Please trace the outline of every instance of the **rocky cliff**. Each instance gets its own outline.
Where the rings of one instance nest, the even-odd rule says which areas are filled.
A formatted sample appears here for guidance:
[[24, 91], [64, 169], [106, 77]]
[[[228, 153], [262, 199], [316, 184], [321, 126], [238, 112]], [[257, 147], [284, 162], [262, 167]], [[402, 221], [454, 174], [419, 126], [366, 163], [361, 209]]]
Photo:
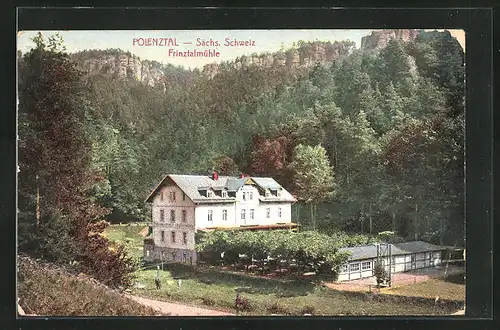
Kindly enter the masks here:
[[[273, 53], [254, 54], [237, 58], [233, 61], [207, 64], [203, 67], [202, 73], [211, 79], [223, 70], [243, 70], [251, 66], [263, 68], [270, 68], [278, 66], [294, 69], [304, 67], [310, 67], [318, 63], [333, 62], [349, 54], [355, 47], [354, 42], [348, 41], [322, 42], [324, 41], [307, 42], [299, 41], [295, 48]], [[134, 79], [150, 86], [166, 89], [173, 74], [180, 76], [186, 77], [195, 75], [192, 71], [184, 70], [152, 61], [142, 60], [133, 54], [114, 49], [105, 51], [93, 50], [80, 52], [72, 55], [74, 59], [82, 69], [90, 74], [101, 73], [120, 78], [127, 78]], [[408, 41], [414, 40], [420, 30], [382, 30], [375, 31], [361, 39], [361, 48], [366, 50], [385, 48], [390, 40], [397, 39]]]
[[166, 89], [167, 79], [165, 69], [161, 64], [141, 59], [129, 53], [121, 52], [109, 53], [111, 52], [89, 51], [73, 54], [72, 56], [82, 70], [90, 74], [100, 73], [119, 78], [131, 78], [153, 87], [158, 86]]
[[386, 47], [390, 40], [397, 39], [401, 40], [406, 42], [415, 40], [421, 30], [413, 29], [392, 29], [390, 30], [379, 30], [373, 31], [369, 36], [362, 37], [361, 42], [361, 49], [368, 50], [374, 50], [381, 49]]
[[202, 72], [209, 77], [212, 78], [223, 70], [241, 70], [253, 66], [264, 68], [270, 68], [274, 66], [285, 66], [289, 68], [309, 67], [318, 63], [331, 62], [349, 54], [354, 48], [354, 43], [347, 41], [341, 42], [300, 42], [297, 48], [281, 51], [275, 53], [255, 54], [248, 56], [242, 56], [232, 61], [219, 64], [215, 63], [208, 64], [204, 66]]

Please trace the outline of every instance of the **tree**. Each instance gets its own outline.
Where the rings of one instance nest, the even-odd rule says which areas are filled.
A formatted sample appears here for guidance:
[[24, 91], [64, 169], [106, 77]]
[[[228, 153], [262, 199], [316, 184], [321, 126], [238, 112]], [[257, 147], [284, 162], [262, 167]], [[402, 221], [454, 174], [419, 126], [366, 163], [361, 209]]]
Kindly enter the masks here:
[[91, 97], [80, 72], [64, 51], [62, 40], [57, 34], [49, 38], [47, 44], [40, 32], [33, 40], [36, 47], [24, 55], [20, 64], [19, 77], [19, 168], [19, 209], [24, 212], [26, 221], [22, 228], [27, 231], [20, 232], [24, 242], [20, 247], [30, 249], [26, 252], [39, 255], [51, 260], [65, 262], [72, 260], [78, 261], [83, 270], [110, 285], [130, 285], [130, 269], [127, 258], [123, 251], [113, 252], [109, 249], [109, 241], [99, 236], [106, 224], [100, 220], [110, 211], [97, 203], [91, 194], [92, 189], [102, 179], [103, 175], [92, 168], [91, 144], [86, 129], [86, 115], [92, 106]]
[[374, 268], [374, 274], [376, 278], [377, 283], [377, 287], [381, 287], [380, 286], [386, 279], [387, 281], [388, 274], [381, 260], [377, 260], [375, 263]]
[[310, 204], [311, 210], [311, 219], [313, 222], [313, 230], [316, 226], [315, 209], [318, 203], [329, 199], [335, 195], [335, 188], [334, 175], [324, 148], [319, 145], [313, 147], [300, 144], [294, 150], [293, 162], [289, 165], [294, 174], [293, 175], [297, 196], [306, 203]]

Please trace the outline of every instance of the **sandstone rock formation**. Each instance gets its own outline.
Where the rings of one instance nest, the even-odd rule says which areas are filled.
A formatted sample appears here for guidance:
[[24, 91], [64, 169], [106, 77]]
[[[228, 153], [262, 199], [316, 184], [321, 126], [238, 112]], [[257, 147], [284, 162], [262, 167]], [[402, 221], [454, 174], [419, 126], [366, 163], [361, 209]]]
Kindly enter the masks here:
[[256, 66], [262, 68], [270, 68], [274, 66], [285, 66], [289, 68], [309, 67], [314, 65], [319, 62], [321, 63], [334, 61], [347, 54], [353, 49], [354, 45], [349, 42], [336, 42], [332, 43], [328, 42], [314, 42], [310, 43], [302, 43], [295, 49], [290, 49], [286, 51], [281, 51], [271, 54], [267, 53], [263, 54], [253, 54], [249, 56], [242, 56], [232, 61], [223, 64], [211, 63], [204, 66], [202, 72], [211, 79], [222, 70], [234, 69], [241, 70], [252, 66]]
[[385, 48], [390, 40], [397, 39], [407, 42], [408, 41], [413, 41], [419, 34], [420, 30], [414, 29], [391, 29], [389, 30], [379, 30], [373, 31], [369, 36], [362, 37], [361, 42], [361, 48], [366, 50], [373, 49], [373, 50]]
[[102, 73], [119, 78], [131, 78], [153, 87], [158, 86], [165, 88], [165, 78], [161, 66], [157, 63], [146, 61], [141, 61], [137, 56], [122, 53], [120, 54], [103, 54], [88, 58], [80, 61], [77, 54], [73, 56], [82, 70], [91, 74]]

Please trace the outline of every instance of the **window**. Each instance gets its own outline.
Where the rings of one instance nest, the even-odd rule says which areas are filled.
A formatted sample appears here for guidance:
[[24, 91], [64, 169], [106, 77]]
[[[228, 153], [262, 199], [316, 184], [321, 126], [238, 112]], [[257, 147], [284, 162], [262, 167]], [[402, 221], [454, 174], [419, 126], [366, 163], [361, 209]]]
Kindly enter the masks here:
[[282, 209], [280, 208], [278, 208], [278, 217], [281, 218], [282, 218]]
[[175, 222], [175, 210], [170, 210], [170, 216], [171, 222]]
[[269, 197], [270, 196], [270, 192], [271, 191], [267, 190], [265, 192], [265, 197]]
[[169, 198], [171, 202], [175, 202], [176, 198], [176, 196], [175, 192], [170, 192], [169, 197]]
[[227, 210], [223, 209], [225, 210], [222, 210], [222, 220], [227, 221]]
[[208, 210], [208, 222], [212, 222], [213, 218], [213, 210]]
[[247, 198], [247, 193], [245, 192], [243, 192], [242, 194], [242, 198], [245, 202]]
[[161, 236], [161, 242], [164, 242], [165, 240], [165, 233], [163, 230], [160, 232]]
[[281, 197], [281, 189], [278, 189], [277, 192], [277, 197]]
[[176, 236], [174, 231], [172, 231], [171, 234], [171, 242], [174, 243], [176, 242]]
[[250, 209], [250, 219], [252, 219], [253, 221], [254, 217], [254, 209]]
[[417, 255], [413, 254], [411, 256], [411, 261], [413, 264], [416, 260], [416, 256]]
[[249, 192], [249, 199], [252, 200], [253, 200], [253, 192]]
[[186, 197], [186, 195], [183, 191], [182, 200], [185, 201]]
[[211, 191], [207, 191], [207, 197], [210, 198], [213, 196], [213, 192]]
[[164, 194], [162, 191], [160, 195], [160, 200], [163, 201], [164, 199]]
[[361, 266], [361, 269], [364, 270], [369, 270], [373, 267], [372, 266], [371, 262], [363, 262]]
[[246, 210], [245, 209], [241, 209], [241, 219], [243, 219], [244, 220], [246, 216]]
[[187, 234], [185, 231], [183, 234], [183, 243], [186, 244], [187, 244]]
[[266, 218], [270, 218], [270, 208], [266, 208]]
[[182, 210], [182, 222], [186, 222], [187, 220], [187, 214], [186, 210]]
[[164, 212], [164, 211], [162, 208], [160, 211], [160, 221], [162, 221], [163, 223], [165, 215]]
[[348, 273], [349, 268], [348, 265], [349, 264], [343, 264], [341, 267], [340, 272], [343, 273]]
[[351, 272], [355, 272], [360, 270], [360, 263], [354, 263], [349, 265], [351, 266], [349, 267], [350, 271]]
[[227, 191], [222, 191], [221, 195], [223, 198], [227, 198], [228, 196]]

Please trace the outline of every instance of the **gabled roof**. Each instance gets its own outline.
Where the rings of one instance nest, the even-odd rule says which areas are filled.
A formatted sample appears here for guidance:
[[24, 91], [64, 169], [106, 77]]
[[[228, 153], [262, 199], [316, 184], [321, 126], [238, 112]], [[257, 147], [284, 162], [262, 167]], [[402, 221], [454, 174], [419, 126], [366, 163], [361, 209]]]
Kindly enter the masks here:
[[[208, 202], [212, 201], [217, 202], [230, 202], [234, 201], [234, 198], [217, 196], [207, 197], [201, 194], [199, 190], [211, 188], [215, 190], [227, 189], [229, 191], [237, 191], [248, 182], [254, 183], [264, 189], [264, 187], [273, 187], [276, 189], [282, 188], [273, 178], [249, 177], [244, 177], [244, 178], [225, 176], [219, 176], [217, 180], [213, 180], [209, 175], [181, 175], [169, 174], [155, 187], [146, 200], [146, 202], [151, 202], [156, 193], [165, 182], [170, 179], [194, 202]], [[294, 197], [283, 188], [281, 197], [277, 198], [273, 198], [273, 201], [288, 201], [292, 202], [296, 201]]]
[[[401, 255], [414, 253], [421, 252], [425, 252], [445, 250], [449, 247], [443, 246], [435, 245], [422, 241], [412, 241], [403, 243], [391, 244], [391, 255]], [[368, 245], [351, 247], [341, 248], [340, 251], [350, 253], [349, 260], [359, 260], [377, 258], [377, 247], [374, 243], [373, 245]]]

